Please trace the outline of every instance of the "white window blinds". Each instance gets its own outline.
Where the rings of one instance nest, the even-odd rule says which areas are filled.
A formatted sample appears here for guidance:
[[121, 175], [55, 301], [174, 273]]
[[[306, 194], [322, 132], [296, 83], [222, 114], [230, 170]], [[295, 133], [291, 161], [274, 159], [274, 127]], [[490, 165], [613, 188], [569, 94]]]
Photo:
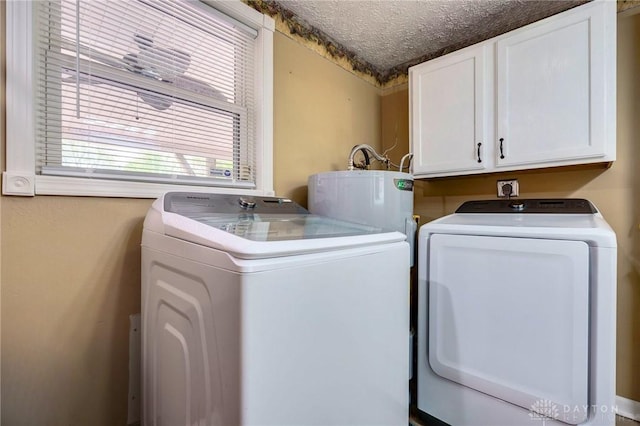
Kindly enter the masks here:
[[36, 156], [36, 174], [88, 177], [217, 186], [254, 188], [256, 183], [254, 65], [256, 31], [202, 3], [190, 1], [139, 0], [105, 1], [84, 1], [62, 0], [36, 2], [35, 118]]

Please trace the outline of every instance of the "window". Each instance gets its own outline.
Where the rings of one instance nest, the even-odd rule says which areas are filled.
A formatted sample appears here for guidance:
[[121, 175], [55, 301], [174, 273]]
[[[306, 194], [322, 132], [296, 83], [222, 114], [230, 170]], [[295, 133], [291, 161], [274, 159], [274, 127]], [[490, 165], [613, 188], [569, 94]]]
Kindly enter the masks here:
[[17, 195], [52, 194], [154, 197], [167, 190], [212, 190], [264, 194], [272, 193], [272, 45], [273, 21], [240, 2], [132, 0], [110, 2], [59, 0], [33, 2], [11, 1], [7, 3], [7, 167], [3, 182], [3, 193]]

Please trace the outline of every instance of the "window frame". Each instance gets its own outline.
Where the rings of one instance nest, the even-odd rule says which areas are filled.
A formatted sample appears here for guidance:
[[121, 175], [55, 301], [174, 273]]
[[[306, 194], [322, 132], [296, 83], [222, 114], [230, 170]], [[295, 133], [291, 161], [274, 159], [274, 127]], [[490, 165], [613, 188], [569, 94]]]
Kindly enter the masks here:
[[259, 32], [256, 40], [255, 61], [256, 66], [254, 83], [256, 104], [256, 189], [245, 189], [237, 187], [226, 187], [143, 182], [129, 180], [55, 176], [36, 174], [35, 149], [36, 145], [34, 122], [35, 118], [34, 101], [35, 78], [34, 71], [35, 54], [34, 47], [33, 1], [9, 0], [6, 5], [6, 169], [3, 173], [2, 186], [3, 195], [33, 196], [38, 195], [54, 195], [147, 198], [156, 198], [168, 191], [185, 191], [227, 193], [257, 195], [273, 195], [273, 35], [275, 28], [275, 21], [237, 0], [202, 0], [202, 2], [252, 28]]

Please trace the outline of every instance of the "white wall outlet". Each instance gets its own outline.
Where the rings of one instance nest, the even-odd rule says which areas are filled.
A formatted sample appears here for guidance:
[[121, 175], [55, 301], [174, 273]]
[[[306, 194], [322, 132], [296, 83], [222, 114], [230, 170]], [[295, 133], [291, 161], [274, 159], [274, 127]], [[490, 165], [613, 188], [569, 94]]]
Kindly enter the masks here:
[[497, 180], [497, 195], [499, 198], [516, 197], [519, 195], [519, 185], [517, 179], [511, 179], [507, 180]]

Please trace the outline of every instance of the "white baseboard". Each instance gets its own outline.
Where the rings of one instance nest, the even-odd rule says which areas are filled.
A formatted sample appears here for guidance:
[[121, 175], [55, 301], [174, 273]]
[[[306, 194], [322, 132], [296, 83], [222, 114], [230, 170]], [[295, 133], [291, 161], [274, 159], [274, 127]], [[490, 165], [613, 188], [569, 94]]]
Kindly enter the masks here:
[[619, 396], [616, 396], [616, 403], [618, 410], [618, 415], [624, 417], [635, 420], [636, 421], [640, 421], [640, 402]]

